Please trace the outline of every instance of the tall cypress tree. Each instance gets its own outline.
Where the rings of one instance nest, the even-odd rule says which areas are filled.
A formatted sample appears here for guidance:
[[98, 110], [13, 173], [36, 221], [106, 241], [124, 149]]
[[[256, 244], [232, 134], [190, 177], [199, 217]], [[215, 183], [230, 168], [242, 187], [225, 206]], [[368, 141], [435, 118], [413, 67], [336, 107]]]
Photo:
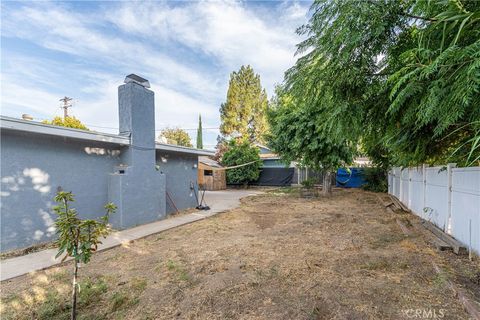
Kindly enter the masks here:
[[202, 125], [201, 116], [199, 113], [199, 122], [197, 132], [197, 140], [196, 145], [197, 149], [203, 149], [203, 148]]
[[254, 73], [252, 66], [242, 66], [239, 71], [231, 72], [230, 79], [226, 102], [222, 104], [220, 109], [221, 117], [220, 133], [225, 137], [240, 137], [255, 142], [264, 143], [264, 135], [267, 130], [267, 126], [266, 113], [268, 104], [266, 91], [262, 88], [259, 75]]

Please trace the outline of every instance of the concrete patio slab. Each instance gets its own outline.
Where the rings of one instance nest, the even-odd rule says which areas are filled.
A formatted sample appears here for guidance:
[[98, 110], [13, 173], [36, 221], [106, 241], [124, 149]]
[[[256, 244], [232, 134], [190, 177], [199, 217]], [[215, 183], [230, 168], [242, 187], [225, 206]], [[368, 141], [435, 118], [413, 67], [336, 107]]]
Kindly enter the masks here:
[[[263, 191], [255, 190], [225, 190], [223, 191], [207, 191], [205, 194], [205, 201], [211, 209], [207, 211], [200, 211], [193, 213], [170, 218], [124, 230], [113, 233], [107, 237], [99, 247], [98, 251], [104, 250], [118, 246], [133, 240], [139, 239], [147, 236], [190, 223], [201, 220], [225, 211], [238, 207], [240, 204], [240, 199], [247, 196], [259, 194]], [[45, 269], [61, 263], [61, 258], [55, 259], [57, 249], [47, 249], [22, 256], [10, 258], [0, 261], [0, 281], [11, 279], [25, 274]]]

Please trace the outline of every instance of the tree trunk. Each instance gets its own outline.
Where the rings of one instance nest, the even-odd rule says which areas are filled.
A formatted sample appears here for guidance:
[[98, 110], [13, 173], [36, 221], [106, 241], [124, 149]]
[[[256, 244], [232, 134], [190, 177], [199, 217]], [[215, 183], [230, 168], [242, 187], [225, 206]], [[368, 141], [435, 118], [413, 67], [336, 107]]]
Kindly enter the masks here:
[[331, 172], [329, 171], [325, 171], [323, 177], [323, 185], [322, 192], [324, 196], [329, 195], [330, 195], [332, 191], [331, 180]]
[[77, 277], [78, 267], [78, 263], [74, 258], [74, 271], [73, 282], [72, 299], [72, 303], [71, 320], [76, 320], [76, 313], [77, 293]]

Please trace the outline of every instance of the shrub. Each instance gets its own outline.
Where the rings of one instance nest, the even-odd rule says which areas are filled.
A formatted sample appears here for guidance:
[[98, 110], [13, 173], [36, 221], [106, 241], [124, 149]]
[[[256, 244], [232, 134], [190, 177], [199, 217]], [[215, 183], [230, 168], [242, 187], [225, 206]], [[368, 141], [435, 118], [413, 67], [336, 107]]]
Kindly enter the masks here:
[[303, 188], [310, 189], [314, 187], [315, 180], [311, 178], [310, 178], [303, 180], [301, 183]]
[[363, 171], [363, 175], [366, 182], [362, 187], [364, 190], [376, 192], [387, 192], [388, 188], [387, 173], [385, 169], [378, 167], [372, 167], [370, 168], [365, 168]]
[[250, 164], [236, 168], [227, 170], [226, 173], [227, 179], [227, 183], [232, 184], [248, 184], [248, 182], [256, 181], [259, 177], [261, 163], [259, 155], [259, 150], [256, 146], [251, 145], [249, 141], [241, 141], [231, 140], [228, 144], [228, 149], [224, 154], [222, 158], [222, 165], [227, 167], [240, 165], [250, 163]]

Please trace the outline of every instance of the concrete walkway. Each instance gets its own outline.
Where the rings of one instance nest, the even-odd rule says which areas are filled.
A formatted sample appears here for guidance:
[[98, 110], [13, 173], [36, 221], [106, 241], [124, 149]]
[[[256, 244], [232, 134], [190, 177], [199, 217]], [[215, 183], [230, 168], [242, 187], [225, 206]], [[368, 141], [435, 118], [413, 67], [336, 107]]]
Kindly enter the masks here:
[[[205, 200], [207, 204], [211, 209], [207, 211], [200, 211], [193, 213], [170, 218], [113, 233], [103, 240], [103, 244], [99, 246], [99, 251], [118, 246], [133, 240], [139, 239], [147, 236], [153, 234], [206, 218], [239, 206], [241, 197], [262, 193], [257, 190], [226, 190], [224, 191], [207, 191], [205, 195]], [[41, 251], [0, 261], [0, 281], [6, 280], [35, 271], [42, 270], [61, 263], [60, 259], [55, 259], [57, 249], [47, 249]]]

